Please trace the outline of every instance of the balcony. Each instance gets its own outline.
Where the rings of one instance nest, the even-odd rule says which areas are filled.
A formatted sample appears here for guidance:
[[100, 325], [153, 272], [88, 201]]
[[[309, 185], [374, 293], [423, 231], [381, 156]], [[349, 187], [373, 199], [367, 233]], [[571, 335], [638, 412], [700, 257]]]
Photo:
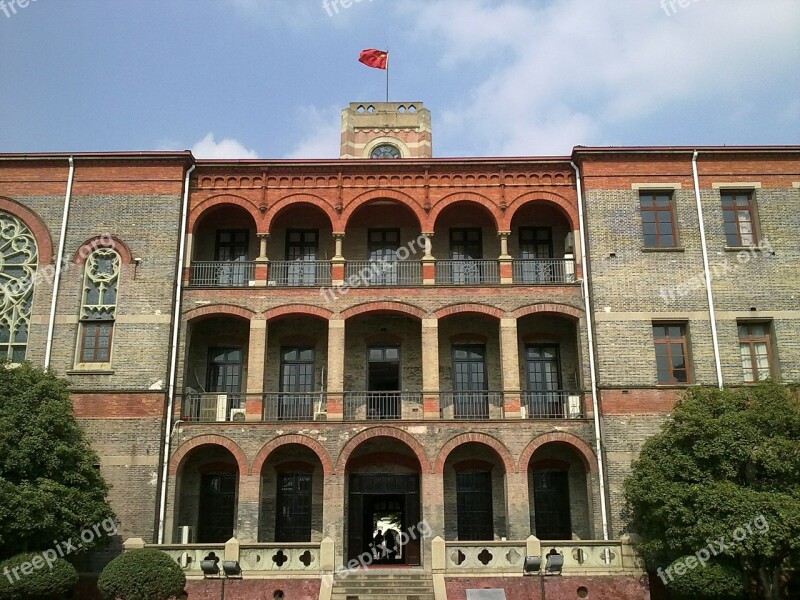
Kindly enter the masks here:
[[582, 398], [581, 391], [524, 391], [521, 398], [522, 414], [524, 418], [533, 419], [583, 419]]
[[504, 393], [497, 391], [476, 391], [457, 391], [441, 392], [439, 396], [440, 400], [440, 419], [473, 420], [504, 419]]
[[211, 261], [196, 261], [191, 264], [190, 286], [195, 287], [247, 287], [255, 276], [255, 262]]
[[362, 287], [390, 286], [416, 286], [422, 284], [422, 261], [347, 261], [345, 269], [345, 279], [349, 281], [351, 277], [358, 278]]
[[575, 263], [573, 259], [565, 258], [561, 259], [513, 259], [513, 283], [518, 284], [536, 285], [543, 284], [569, 284], [575, 282]]
[[442, 285], [461, 285], [470, 286], [500, 283], [499, 260], [485, 260], [436, 260], [436, 283]]
[[345, 392], [344, 397], [344, 413], [343, 417], [345, 421], [358, 421], [416, 419], [423, 419], [422, 402], [422, 394], [418, 392], [384, 391], [384, 392], [367, 391], [359, 392]]
[[268, 393], [263, 395], [263, 421], [268, 422], [302, 422], [326, 419], [326, 398], [323, 392], [310, 392], [304, 393], [286, 392], [284, 393]]
[[296, 261], [274, 261], [270, 263], [268, 285], [282, 287], [313, 287], [331, 285], [331, 261], [294, 260]]
[[211, 422], [244, 421], [246, 410], [246, 397], [242, 394], [210, 393], [187, 393], [184, 397], [182, 416], [183, 421], [200, 422]]

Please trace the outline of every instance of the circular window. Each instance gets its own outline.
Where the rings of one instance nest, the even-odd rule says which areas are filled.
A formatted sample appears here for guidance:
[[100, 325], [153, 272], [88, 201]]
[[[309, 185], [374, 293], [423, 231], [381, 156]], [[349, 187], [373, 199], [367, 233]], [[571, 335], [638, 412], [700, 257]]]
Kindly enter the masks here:
[[370, 154], [370, 158], [375, 159], [397, 159], [401, 158], [401, 154], [399, 150], [396, 146], [389, 144], [382, 144], [375, 147]]
[[586, 587], [582, 586], [577, 589], [577, 596], [582, 599], [588, 597], [588, 590]]

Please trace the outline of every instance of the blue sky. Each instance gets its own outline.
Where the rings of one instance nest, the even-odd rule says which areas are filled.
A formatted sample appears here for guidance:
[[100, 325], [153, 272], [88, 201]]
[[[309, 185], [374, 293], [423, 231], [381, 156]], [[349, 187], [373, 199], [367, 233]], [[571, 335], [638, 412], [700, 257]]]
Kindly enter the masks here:
[[320, 0], [30, 0], [27, 6], [0, 12], [0, 152], [21, 152], [192, 149], [198, 157], [327, 158], [338, 156], [339, 112], [349, 101], [382, 100], [384, 93], [383, 73], [356, 62], [360, 49], [390, 48], [392, 101], [423, 101], [432, 112], [435, 156], [539, 155], [568, 153], [574, 145], [667, 145], [800, 144], [800, 2], [792, 0], [351, 0], [349, 7]]

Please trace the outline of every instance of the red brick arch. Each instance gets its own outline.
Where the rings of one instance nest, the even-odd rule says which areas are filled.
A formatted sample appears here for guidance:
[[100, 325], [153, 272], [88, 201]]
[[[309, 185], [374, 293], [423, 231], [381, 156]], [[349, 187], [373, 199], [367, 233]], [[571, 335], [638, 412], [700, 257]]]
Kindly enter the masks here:
[[325, 320], [329, 320], [333, 314], [331, 311], [322, 307], [304, 304], [288, 304], [268, 309], [262, 313], [264, 318], [269, 321], [284, 316], [293, 315], [318, 317]]
[[377, 302], [372, 302], [364, 303], [354, 306], [342, 311], [341, 316], [344, 320], [360, 315], [378, 312], [397, 313], [421, 319], [427, 314], [426, 311], [420, 308], [406, 303], [390, 301], [381, 301]]
[[311, 450], [318, 458], [322, 464], [323, 474], [328, 477], [332, 472], [332, 464], [329, 456], [324, 447], [315, 440], [307, 436], [296, 434], [288, 434], [275, 438], [263, 446], [254, 459], [250, 471], [250, 475], [260, 475], [262, 469], [264, 464], [272, 453], [279, 448], [288, 445], [301, 445]]
[[222, 205], [233, 205], [238, 206], [245, 210], [252, 218], [256, 228], [261, 218], [258, 208], [254, 203], [243, 197], [230, 194], [220, 194], [208, 198], [196, 205], [192, 207], [188, 218], [187, 231], [193, 233], [198, 223], [207, 212], [215, 207]]
[[491, 215], [494, 222], [495, 227], [498, 232], [503, 219], [502, 214], [494, 201], [483, 195], [472, 192], [456, 192], [439, 200], [432, 208], [426, 222], [423, 231], [435, 231], [436, 221], [441, 212], [446, 208], [457, 203], [463, 203], [476, 205], [482, 208]]
[[417, 457], [422, 473], [431, 472], [431, 465], [424, 448], [418, 440], [403, 430], [391, 427], [383, 426], [377, 426], [362, 431], [350, 439], [341, 452], [336, 465], [336, 474], [344, 474], [349, 457], [359, 445], [368, 440], [380, 437], [387, 437], [400, 441], [410, 448]]
[[512, 220], [514, 215], [522, 206], [531, 202], [544, 202], [558, 207], [563, 215], [569, 222], [571, 231], [577, 230], [579, 222], [577, 211], [576, 201], [571, 201], [556, 193], [543, 191], [536, 191], [523, 194], [514, 199], [510, 202], [501, 222], [504, 231], [510, 231]]
[[218, 316], [229, 316], [238, 317], [249, 321], [256, 317], [258, 314], [245, 308], [233, 305], [225, 304], [213, 304], [215, 305], [204, 306], [189, 310], [184, 313], [184, 317], [187, 321], [198, 320], [204, 318], [210, 318]]
[[195, 437], [182, 444], [173, 454], [170, 458], [169, 469], [170, 475], [176, 475], [190, 453], [194, 450], [202, 446], [213, 445], [224, 447], [233, 455], [237, 462], [240, 476], [249, 474], [248, 461], [244, 452], [239, 445], [229, 438], [223, 436], [210, 434]]
[[525, 316], [538, 313], [552, 313], [564, 316], [568, 316], [577, 320], [583, 317], [584, 314], [582, 310], [569, 305], [554, 303], [542, 303], [523, 306], [512, 312], [510, 316], [518, 319]]
[[439, 309], [434, 313], [436, 317], [440, 319], [454, 314], [471, 313], [475, 313], [484, 314], [499, 319], [504, 316], [504, 311], [495, 307], [487, 305], [475, 303], [460, 303], [447, 306]]
[[30, 231], [36, 241], [39, 265], [47, 265], [53, 262], [54, 257], [53, 252], [53, 243], [48, 228], [40, 217], [34, 212], [23, 205], [9, 198], [0, 197], [0, 210], [4, 211], [16, 217], [22, 221]]
[[77, 265], [84, 264], [86, 259], [92, 252], [96, 248], [112, 248], [118, 253], [123, 264], [130, 264], [134, 260], [131, 252], [127, 245], [118, 238], [114, 236], [95, 236], [82, 244], [75, 253], [73, 257], [73, 263]]
[[458, 435], [446, 442], [438, 454], [434, 469], [435, 473], [440, 474], [444, 472], [444, 468], [447, 458], [453, 450], [462, 445], [469, 443], [478, 443], [491, 448], [494, 450], [503, 463], [506, 473], [514, 473], [516, 470], [516, 466], [508, 450], [503, 443], [493, 437], [486, 434], [475, 432], [471, 432]]
[[410, 209], [418, 221], [420, 229], [427, 218], [423, 208], [416, 199], [409, 195], [399, 191], [385, 189], [387, 190], [371, 190], [364, 192], [349, 202], [343, 211], [340, 218], [341, 232], [345, 231], [349, 220], [353, 213], [360, 207], [373, 201], [390, 199], [396, 201]]
[[549, 443], [561, 443], [570, 446], [578, 455], [582, 460], [587, 471], [587, 473], [597, 471], [597, 465], [596, 457], [592, 449], [580, 438], [572, 434], [564, 432], [550, 432], [537, 437], [530, 442], [523, 451], [519, 459], [517, 470], [518, 473], [526, 473], [530, 462], [531, 458], [537, 449]]
[[311, 205], [319, 209], [328, 217], [333, 231], [338, 231], [339, 216], [329, 202], [325, 199], [316, 195], [304, 193], [295, 193], [281, 198], [273, 203], [265, 213], [258, 231], [269, 232], [273, 221], [280, 213], [289, 208], [302, 204]]

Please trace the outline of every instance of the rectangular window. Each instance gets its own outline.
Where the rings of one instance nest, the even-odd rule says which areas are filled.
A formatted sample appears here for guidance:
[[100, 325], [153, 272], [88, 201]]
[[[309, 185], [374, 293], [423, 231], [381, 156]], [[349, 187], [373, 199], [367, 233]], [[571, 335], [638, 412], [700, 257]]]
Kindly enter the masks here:
[[749, 247], [757, 245], [757, 239], [754, 222], [754, 213], [752, 199], [752, 192], [746, 191], [731, 191], [722, 193], [722, 203], [726, 241], [726, 245], [730, 247]]
[[673, 201], [671, 192], [640, 192], [640, 207], [643, 227], [644, 245], [648, 248], [673, 248], [677, 246]]
[[114, 321], [107, 322], [86, 322], [82, 324], [81, 362], [110, 362], [110, 352]]
[[654, 341], [657, 365], [657, 383], [662, 384], [680, 384], [691, 383], [691, 372], [689, 366], [688, 349], [685, 324], [653, 324], [652, 328]]
[[312, 475], [308, 473], [283, 473], [278, 475], [277, 496], [276, 525], [275, 542], [307, 542], [311, 541], [312, 525]]
[[740, 323], [738, 327], [739, 343], [744, 377], [744, 381], [750, 383], [763, 380], [772, 376], [772, 356], [770, 338], [770, 323]]

